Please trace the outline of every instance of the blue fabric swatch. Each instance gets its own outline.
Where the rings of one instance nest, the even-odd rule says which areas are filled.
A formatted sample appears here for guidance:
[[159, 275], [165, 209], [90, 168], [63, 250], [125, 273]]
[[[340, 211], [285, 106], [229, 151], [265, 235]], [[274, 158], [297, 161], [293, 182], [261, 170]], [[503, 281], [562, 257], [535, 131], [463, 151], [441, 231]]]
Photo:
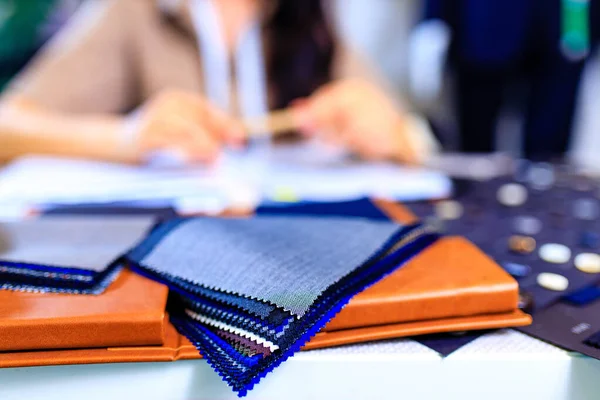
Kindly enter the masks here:
[[253, 299], [259, 299], [290, 311], [297, 316], [302, 316], [321, 293], [385, 246], [387, 241], [400, 228], [396, 224], [356, 218], [352, 219], [335, 217], [318, 218], [314, 217], [292, 218], [273, 216], [248, 219], [237, 219], [193, 218], [179, 224], [161, 238], [160, 242], [140, 258], [135, 249], [130, 255], [133, 261], [148, 269], [177, 276], [198, 285]]

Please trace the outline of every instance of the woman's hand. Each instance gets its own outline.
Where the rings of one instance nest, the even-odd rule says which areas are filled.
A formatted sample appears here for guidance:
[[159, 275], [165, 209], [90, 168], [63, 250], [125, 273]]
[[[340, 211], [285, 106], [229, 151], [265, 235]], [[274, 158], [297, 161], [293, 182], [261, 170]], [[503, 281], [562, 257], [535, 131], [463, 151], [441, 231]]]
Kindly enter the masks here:
[[218, 156], [223, 146], [228, 145], [234, 147], [242, 146], [245, 139], [245, 133], [242, 124], [219, 109], [203, 98], [195, 94], [174, 90], [169, 90], [160, 93], [150, 99], [125, 121], [126, 139], [141, 160], [150, 153], [162, 150], [174, 151], [187, 162], [212, 163]]
[[417, 159], [416, 153], [406, 131], [407, 127], [402, 115], [388, 97], [376, 87], [367, 82], [358, 80], [345, 80], [331, 83], [322, 87], [308, 98], [298, 101], [295, 108], [301, 132], [310, 135], [319, 135], [328, 141], [346, 147], [364, 158], [378, 160], [386, 159], [409, 163], [415, 163]]

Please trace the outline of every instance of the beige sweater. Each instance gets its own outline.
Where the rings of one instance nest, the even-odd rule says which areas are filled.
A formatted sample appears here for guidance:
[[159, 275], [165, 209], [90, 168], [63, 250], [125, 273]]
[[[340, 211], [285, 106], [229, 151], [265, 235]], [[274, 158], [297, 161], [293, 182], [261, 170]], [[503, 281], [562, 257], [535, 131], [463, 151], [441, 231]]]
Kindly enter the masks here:
[[[9, 87], [8, 94], [18, 94], [52, 110], [79, 113], [120, 113], [130, 110], [161, 89], [180, 89], [203, 94], [203, 81], [202, 64], [191, 17], [189, 0], [90, 0], [61, 32], [51, 41]], [[332, 74], [336, 78], [360, 77], [379, 82], [380, 86], [386, 86], [380, 76], [355, 54], [340, 44], [334, 62]]]

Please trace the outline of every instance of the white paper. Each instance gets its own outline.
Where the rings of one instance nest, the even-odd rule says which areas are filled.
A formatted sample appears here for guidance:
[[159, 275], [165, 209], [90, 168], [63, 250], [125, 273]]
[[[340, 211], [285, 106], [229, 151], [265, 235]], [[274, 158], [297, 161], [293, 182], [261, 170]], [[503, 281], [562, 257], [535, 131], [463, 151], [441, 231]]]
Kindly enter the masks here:
[[430, 170], [402, 166], [394, 163], [380, 162], [365, 162], [354, 159], [344, 150], [337, 147], [329, 147], [316, 141], [300, 144], [279, 146], [271, 153], [269, 174], [265, 177], [262, 190], [264, 196], [271, 200], [282, 200], [278, 197], [309, 201], [339, 201], [367, 197], [375, 197], [405, 201], [420, 200], [445, 197], [451, 194], [452, 186], [450, 179], [443, 174]]
[[450, 180], [439, 173], [383, 163], [368, 163], [351, 160], [344, 151], [330, 149], [313, 143], [307, 143], [300, 145], [277, 146], [251, 155], [227, 154], [213, 167], [190, 167], [157, 165], [131, 166], [91, 161], [44, 157], [26, 157], [13, 162], [0, 173], [0, 204], [13, 208], [24, 204], [31, 205], [123, 202], [139, 204], [179, 205], [189, 210], [216, 212], [235, 205], [252, 206], [263, 200], [280, 200], [333, 201], [348, 200], [363, 197], [378, 197], [402, 200], [412, 200], [445, 197], [451, 192]]

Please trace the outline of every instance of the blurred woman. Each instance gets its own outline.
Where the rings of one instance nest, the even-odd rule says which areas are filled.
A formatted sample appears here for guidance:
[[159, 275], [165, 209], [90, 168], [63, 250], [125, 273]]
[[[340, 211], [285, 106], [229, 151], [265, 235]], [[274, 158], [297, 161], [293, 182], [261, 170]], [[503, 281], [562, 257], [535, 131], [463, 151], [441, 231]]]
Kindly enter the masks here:
[[301, 133], [320, 135], [327, 140], [344, 146], [366, 158], [412, 161], [415, 154], [408, 141], [401, 109], [386, 93], [380, 79], [337, 39], [326, 16], [324, 0], [89, 0], [71, 21], [40, 53], [29, 66], [11, 85], [0, 101], [0, 159], [8, 159], [25, 154], [48, 154], [125, 162], [142, 162], [149, 153], [159, 150], [176, 150], [190, 162], [212, 162], [224, 146], [242, 146], [247, 139], [242, 120], [264, 115], [271, 110], [291, 107], [295, 124]]

